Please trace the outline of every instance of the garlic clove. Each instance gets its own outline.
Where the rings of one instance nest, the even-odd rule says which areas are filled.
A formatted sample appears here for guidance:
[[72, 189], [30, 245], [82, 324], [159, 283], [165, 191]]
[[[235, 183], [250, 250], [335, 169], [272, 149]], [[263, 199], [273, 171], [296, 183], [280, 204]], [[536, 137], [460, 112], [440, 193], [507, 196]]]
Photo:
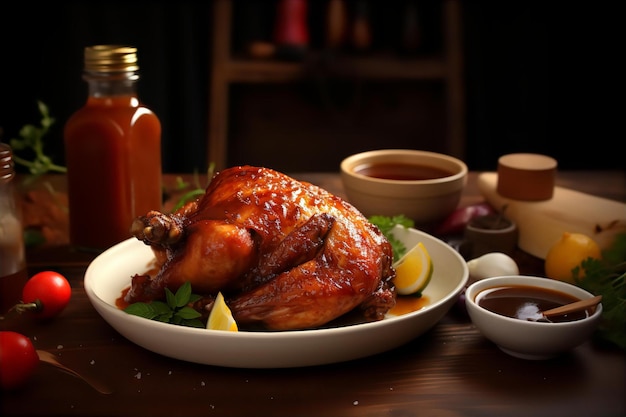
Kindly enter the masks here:
[[467, 262], [470, 278], [474, 281], [497, 276], [510, 275], [519, 275], [519, 268], [516, 262], [509, 256], [500, 252], [490, 252]]

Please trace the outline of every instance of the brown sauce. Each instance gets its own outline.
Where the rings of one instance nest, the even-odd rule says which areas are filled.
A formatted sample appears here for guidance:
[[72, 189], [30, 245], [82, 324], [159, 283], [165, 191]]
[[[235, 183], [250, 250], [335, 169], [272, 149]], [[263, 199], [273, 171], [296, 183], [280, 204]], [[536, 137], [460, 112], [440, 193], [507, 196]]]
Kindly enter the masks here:
[[[7, 275], [0, 276], [0, 315], [5, 313], [16, 304], [20, 303], [23, 288], [29, 278], [26, 268], [21, 268], [15, 272]], [[2, 269], [3, 265], [0, 265], [0, 273], [5, 273]], [[0, 255], [0, 259], [2, 259], [2, 255]]]
[[364, 165], [356, 168], [355, 172], [361, 175], [382, 179], [411, 181], [416, 180], [427, 180], [441, 178], [453, 175], [453, 172], [436, 167], [426, 165], [422, 165], [401, 163], [382, 163], [378, 164]]
[[116, 307], [121, 310], [122, 310], [126, 309], [129, 305], [129, 304], [125, 299], [126, 295], [129, 291], [130, 290], [130, 286], [124, 289], [123, 289], [120, 297], [116, 299]]
[[423, 296], [419, 297], [411, 296], [398, 296], [396, 300], [395, 306], [389, 310], [389, 314], [397, 316], [406, 314], [414, 312], [419, 310], [423, 308], [427, 305], [429, 301], [427, 297]]
[[[480, 306], [488, 310], [501, 315], [522, 320], [536, 321], [540, 316], [540, 312], [574, 302], [580, 300], [568, 294], [554, 290], [542, 288], [526, 286], [508, 286], [502, 287], [491, 288], [481, 291], [476, 297], [476, 303]], [[550, 317], [550, 322], [565, 322], [579, 320], [584, 318], [592, 313], [588, 310], [585, 311], [575, 312], [564, 315]]]

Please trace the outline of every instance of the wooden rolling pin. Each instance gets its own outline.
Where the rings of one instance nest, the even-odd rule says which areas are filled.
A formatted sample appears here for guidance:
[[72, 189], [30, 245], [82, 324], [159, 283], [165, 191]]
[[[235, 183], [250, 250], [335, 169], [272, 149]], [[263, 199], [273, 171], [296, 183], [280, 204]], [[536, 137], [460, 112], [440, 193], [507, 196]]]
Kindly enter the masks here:
[[531, 255], [544, 259], [552, 245], [558, 241], [564, 232], [577, 233], [582, 233], [594, 239], [602, 249], [608, 248], [616, 234], [626, 232], [626, 204], [561, 187], [555, 187], [552, 199], [541, 201], [520, 201], [501, 196], [497, 191], [498, 174], [494, 172], [479, 173], [478, 186], [481, 193], [490, 205], [499, 210], [506, 206], [506, 216], [516, 222], [519, 230], [518, 247]]

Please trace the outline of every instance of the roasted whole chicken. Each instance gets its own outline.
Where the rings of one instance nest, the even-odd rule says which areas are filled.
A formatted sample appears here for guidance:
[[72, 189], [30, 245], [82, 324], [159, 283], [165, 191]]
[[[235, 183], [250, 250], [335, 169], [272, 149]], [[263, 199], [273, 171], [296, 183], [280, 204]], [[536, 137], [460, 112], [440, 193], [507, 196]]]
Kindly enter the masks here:
[[136, 274], [124, 300], [129, 303], [162, 299], [166, 287], [174, 291], [186, 281], [190, 282], [194, 293], [212, 295], [222, 292], [239, 326], [254, 325], [270, 330], [293, 330], [319, 327], [358, 308], [366, 320], [380, 320], [395, 303], [396, 295], [393, 283], [392, 251], [389, 243], [379, 230], [349, 203], [312, 184], [298, 181], [274, 170], [250, 166], [238, 166], [218, 172], [211, 181], [203, 196], [171, 214], [152, 211], [135, 220], [131, 228], [132, 234], [154, 249], [158, 269], [154, 276]]

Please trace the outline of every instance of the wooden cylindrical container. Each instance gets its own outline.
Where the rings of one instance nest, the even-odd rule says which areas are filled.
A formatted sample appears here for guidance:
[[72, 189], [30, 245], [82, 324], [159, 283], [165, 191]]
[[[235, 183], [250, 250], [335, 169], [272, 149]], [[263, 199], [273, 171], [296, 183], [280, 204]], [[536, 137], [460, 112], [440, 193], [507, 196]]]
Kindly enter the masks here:
[[498, 175], [497, 192], [504, 197], [525, 201], [539, 201], [548, 200], [552, 198], [554, 190], [557, 166], [557, 161], [549, 156], [527, 153], [506, 154], [498, 159]]

